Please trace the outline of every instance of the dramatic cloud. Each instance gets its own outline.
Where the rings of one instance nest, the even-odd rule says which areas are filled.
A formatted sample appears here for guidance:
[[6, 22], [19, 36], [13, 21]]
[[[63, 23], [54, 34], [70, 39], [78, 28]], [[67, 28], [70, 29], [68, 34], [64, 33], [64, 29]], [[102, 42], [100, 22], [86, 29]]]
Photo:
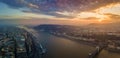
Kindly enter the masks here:
[[25, 6], [25, 4], [21, 2], [23, 1], [21, 0], [0, 0], [0, 2], [2, 2], [13, 8], [20, 8]]
[[106, 14], [104, 14], [110, 18], [108, 19], [119, 20], [120, 20], [120, 15], [108, 13]]
[[26, 12], [40, 13], [43, 14], [50, 15], [63, 18], [63, 17], [68, 18], [73, 18], [72, 16], [75, 14], [71, 14], [65, 15], [60, 12], [76, 13], [76, 15], [79, 11], [79, 13], [83, 11], [89, 11], [102, 7], [107, 5], [116, 3], [120, 3], [120, 0], [0, 0], [0, 2], [4, 3], [13, 8], [18, 8], [16, 9], [23, 8], [29, 8], [30, 10]]
[[89, 20], [98, 20], [100, 18], [93, 17], [89, 17], [87, 18], [82, 18], [80, 19]]

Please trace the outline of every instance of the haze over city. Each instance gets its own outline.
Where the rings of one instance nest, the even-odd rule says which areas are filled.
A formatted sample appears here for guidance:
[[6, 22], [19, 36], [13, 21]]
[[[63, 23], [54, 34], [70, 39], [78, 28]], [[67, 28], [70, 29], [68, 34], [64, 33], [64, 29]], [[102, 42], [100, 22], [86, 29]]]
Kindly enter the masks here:
[[0, 58], [120, 58], [120, 0], [0, 0]]

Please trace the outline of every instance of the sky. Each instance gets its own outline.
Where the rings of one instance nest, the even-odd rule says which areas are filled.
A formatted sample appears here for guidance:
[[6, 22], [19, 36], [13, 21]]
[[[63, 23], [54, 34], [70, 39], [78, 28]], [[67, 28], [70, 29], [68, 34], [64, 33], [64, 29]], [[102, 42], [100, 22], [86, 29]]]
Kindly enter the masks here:
[[17, 21], [21, 23], [22, 24], [55, 24], [53, 23], [58, 24], [56, 23], [61, 24], [68, 24], [75, 25], [73, 24], [77, 25], [81, 24], [98, 23], [113, 23], [120, 22], [120, 0], [0, 0], [0, 20], [3, 20], [17, 22]]

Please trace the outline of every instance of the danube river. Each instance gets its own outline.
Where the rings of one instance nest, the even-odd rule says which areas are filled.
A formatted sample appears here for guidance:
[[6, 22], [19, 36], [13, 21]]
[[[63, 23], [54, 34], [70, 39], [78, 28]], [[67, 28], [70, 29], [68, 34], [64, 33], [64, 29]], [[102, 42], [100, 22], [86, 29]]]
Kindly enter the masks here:
[[[94, 48], [96, 47], [92, 47], [87, 45], [81, 44], [77, 42], [69, 40], [69, 39], [58, 37], [55, 36], [44, 32], [40, 32], [39, 35], [39, 39], [36, 41], [39, 41], [41, 44], [42, 42], [42, 44], [46, 49], [46, 54], [42, 57], [45, 58], [88, 58], [88, 54], [96, 49]], [[120, 54], [114, 53], [109, 52], [105, 50], [101, 51], [102, 52], [98, 55], [99, 56], [95, 58], [120, 58]]]
[[[38, 37], [34, 40], [37, 42], [43, 45], [43, 46], [46, 50], [46, 52], [43, 56], [42, 58], [88, 58], [88, 54], [96, 49], [97, 48], [86, 45], [82, 44], [78, 42], [73, 41], [65, 38], [55, 36], [48, 33], [43, 32], [39, 32], [39, 34], [37, 34], [37, 33], [30, 30], [30, 32], [32, 32], [33, 33], [35, 37]], [[95, 58], [120, 58], [120, 54], [116, 53], [109, 52], [105, 50], [101, 51], [101, 53]]]

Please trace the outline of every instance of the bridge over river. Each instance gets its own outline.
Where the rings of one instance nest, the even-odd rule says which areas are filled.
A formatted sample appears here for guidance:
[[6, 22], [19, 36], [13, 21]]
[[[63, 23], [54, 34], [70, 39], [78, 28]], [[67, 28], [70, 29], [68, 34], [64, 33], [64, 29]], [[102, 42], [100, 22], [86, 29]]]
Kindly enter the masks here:
[[97, 57], [104, 48], [104, 46], [96, 46], [96, 49], [92, 52], [89, 53], [89, 58], [96, 58], [96, 55]]

